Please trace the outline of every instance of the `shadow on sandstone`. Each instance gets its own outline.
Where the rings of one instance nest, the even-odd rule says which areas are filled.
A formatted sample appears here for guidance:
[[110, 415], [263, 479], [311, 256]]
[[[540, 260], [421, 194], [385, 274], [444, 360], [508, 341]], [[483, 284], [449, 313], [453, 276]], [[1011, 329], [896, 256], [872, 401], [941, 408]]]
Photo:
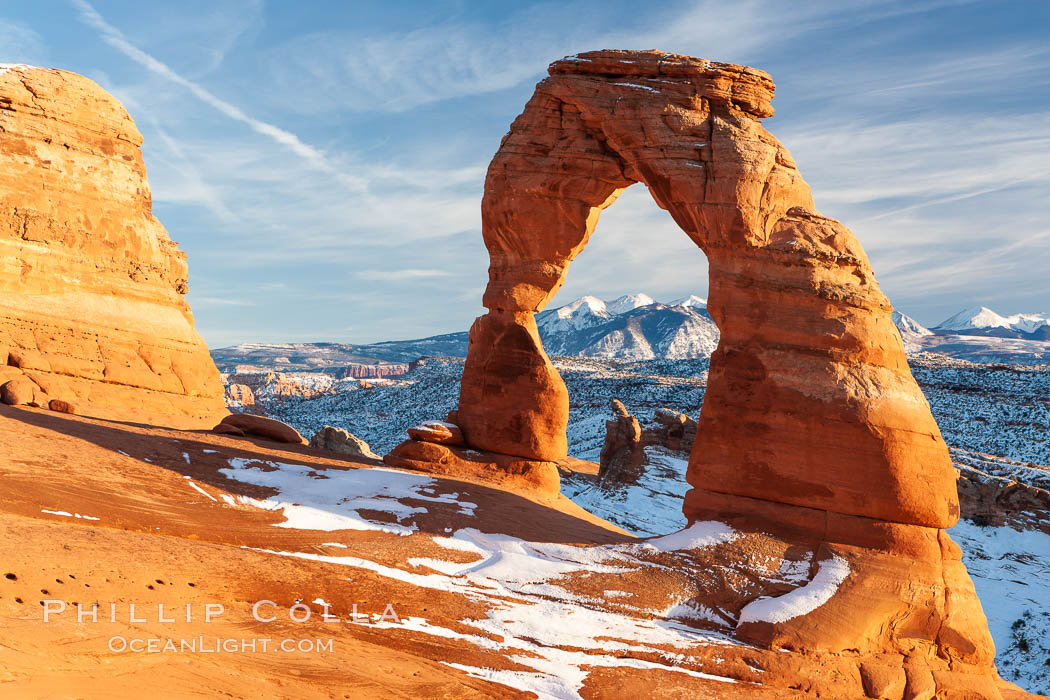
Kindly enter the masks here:
[[[183, 431], [144, 424], [68, 416], [38, 409], [0, 406], [0, 416], [90, 443], [126, 458], [138, 460], [145, 466], [163, 468], [234, 495], [259, 499], [275, 495], [274, 489], [231, 479], [218, 470], [230, 467], [231, 458], [252, 462], [305, 465], [319, 472], [360, 468], [390, 468], [375, 460], [353, 459], [324, 450], [248, 437], [231, 438], [206, 431]], [[409, 505], [421, 507], [425, 511], [400, 520], [400, 525], [413, 525], [422, 533], [447, 536], [450, 529], [475, 528], [484, 532], [508, 534], [531, 541], [573, 544], [601, 544], [628, 541], [632, 538], [513, 492], [427, 473], [397, 470], [431, 479], [438, 494], [458, 494], [459, 500], [477, 504], [472, 514], [461, 513], [455, 503], [438, 503], [416, 498], [409, 492], [397, 500]], [[379, 522], [396, 522], [389, 512], [357, 509], [364, 518]], [[347, 492], [344, 497], [353, 498], [356, 494]]]

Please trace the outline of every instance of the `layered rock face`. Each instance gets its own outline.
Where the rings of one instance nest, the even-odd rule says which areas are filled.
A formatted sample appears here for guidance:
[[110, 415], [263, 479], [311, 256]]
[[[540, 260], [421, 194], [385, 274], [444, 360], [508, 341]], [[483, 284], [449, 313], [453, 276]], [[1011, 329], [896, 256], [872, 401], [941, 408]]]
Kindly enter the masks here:
[[120, 103], [88, 79], [63, 71], [15, 66], [0, 69], [0, 366], [0, 383], [18, 374], [34, 383], [42, 393], [74, 403], [79, 412], [94, 416], [182, 427], [210, 427], [225, 413], [221, 380], [204, 343], [194, 329], [191, 311], [183, 296], [187, 290], [187, 260], [152, 213], [150, 192], [140, 151], [141, 135]]
[[611, 405], [614, 418], [606, 421], [606, 436], [600, 453], [598, 477], [603, 486], [614, 487], [636, 483], [644, 472], [647, 460], [645, 450], [646, 446], [658, 446], [676, 452], [689, 452], [692, 448], [697, 430], [697, 422], [682, 414], [666, 408], [658, 408], [654, 415], [655, 425], [644, 430], [636, 417], [630, 415], [620, 400], [613, 399]]
[[685, 513], [691, 522], [717, 519], [745, 532], [772, 532], [783, 545], [779, 564], [791, 568], [793, 553], [808, 552], [809, 585], [741, 614], [736, 634], [765, 647], [853, 655], [860, 659], [856, 688], [870, 698], [997, 697], [992, 644], [981, 608], [955, 546], [944, 531], [959, 518], [954, 469], [927, 403], [908, 369], [900, 336], [861, 246], [846, 226], [820, 215], [790, 154], [758, 121], [772, 115], [773, 83], [767, 74], [750, 68], [658, 52], [599, 51], [555, 62], [502, 142], [488, 170], [482, 209], [484, 239], [490, 254], [489, 282], [483, 301], [489, 311], [471, 329], [457, 418], [468, 446], [541, 464], [565, 457], [568, 398], [564, 384], [542, 348], [533, 316], [549, 303], [594, 229], [599, 215], [627, 186], [640, 181], [707, 256], [710, 268], [709, 311], [721, 330], [689, 465]]

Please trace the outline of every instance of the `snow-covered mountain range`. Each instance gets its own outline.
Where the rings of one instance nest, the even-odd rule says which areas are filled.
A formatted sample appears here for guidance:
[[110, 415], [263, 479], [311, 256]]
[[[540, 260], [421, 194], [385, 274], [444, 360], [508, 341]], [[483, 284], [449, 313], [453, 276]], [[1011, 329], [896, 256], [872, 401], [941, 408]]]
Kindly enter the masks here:
[[[645, 293], [634, 293], [607, 301], [591, 296], [582, 297], [563, 306], [537, 314], [537, 323], [548, 354], [616, 359], [692, 359], [709, 357], [717, 345], [719, 332], [707, 310], [706, 299], [694, 295], [661, 304]], [[984, 306], [977, 306], [958, 313], [930, 329], [900, 311], [893, 311], [893, 320], [909, 352], [929, 351], [978, 362], [1040, 363], [1050, 359], [1050, 314], [1027, 313], [1003, 316]]]
[[537, 315], [537, 325], [546, 350], [551, 355], [630, 359], [685, 359], [709, 357], [717, 346], [719, 335], [718, 329], [706, 309], [706, 300], [694, 295], [662, 304], [643, 294], [630, 294], [607, 302], [592, 296], [585, 296], [559, 308], [545, 311]]
[[1018, 314], [1003, 316], [985, 306], [977, 306], [962, 311], [941, 322], [933, 331], [940, 333], [949, 333], [965, 335], [978, 335], [1035, 340], [1050, 340], [1050, 314], [1044, 313]]
[[[636, 360], [708, 358], [717, 347], [720, 332], [707, 311], [706, 299], [693, 295], [662, 303], [641, 292], [607, 300], [588, 295], [556, 308], [546, 310], [535, 316], [541, 337], [548, 355]], [[1050, 314], [1019, 314], [1004, 317], [981, 305], [958, 313], [931, 329], [895, 310], [892, 317], [909, 353], [927, 351], [969, 361], [1035, 364], [1050, 362]], [[263, 370], [329, 372], [345, 377], [349, 365], [363, 365], [353, 376], [386, 376], [381, 367], [363, 367], [386, 363], [409, 363], [423, 356], [466, 356], [468, 333], [460, 332], [419, 339], [368, 344], [303, 343], [272, 345], [248, 344], [214, 350], [213, 356], [221, 371], [228, 373]]]
[[974, 362], [1021, 364], [1044, 364], [1050, 362], [1050, 314], [1016, 314], [1012, 316], [1003, 316], [984, 306], [976, 306], [953, 315], [933, 328], [926, 328], [906, 315], [894, 310], [893, 321], [901, 334], [906, 350], [910, 353], [925, 351]]

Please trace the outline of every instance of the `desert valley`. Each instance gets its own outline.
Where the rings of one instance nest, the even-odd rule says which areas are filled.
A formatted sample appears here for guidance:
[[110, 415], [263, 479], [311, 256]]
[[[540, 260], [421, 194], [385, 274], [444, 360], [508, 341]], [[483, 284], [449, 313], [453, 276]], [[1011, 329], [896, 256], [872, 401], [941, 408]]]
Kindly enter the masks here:
[[[1023, 699], [1050, 695], [1050, 315], [1043, 308], [1007, 316], [977, 305], [927, 328], [890, 302], [849, 224], [822, 215], [791, 153], [762, 123], [773, 114], [774, 80], [756, 68], [661, 51], [600, 50], [555, 60], [499, 144], [485, 176], [480, 225], [489, 264], [481, 314], [467, 331], [366, 343], [253, 342], [208, 348], [186, 299], [192, 262], [156, 217], [135, 110], [86, 76], [52, 68], [0, 63], [0, 654], [0, 695], [13, 698], [212, 697], [339, 698], [379, 697]], [[607, 207], [640, 182], [709, 262], [707, 292], [663, 301], [631, 288], [616, 298], [552, 303]]]

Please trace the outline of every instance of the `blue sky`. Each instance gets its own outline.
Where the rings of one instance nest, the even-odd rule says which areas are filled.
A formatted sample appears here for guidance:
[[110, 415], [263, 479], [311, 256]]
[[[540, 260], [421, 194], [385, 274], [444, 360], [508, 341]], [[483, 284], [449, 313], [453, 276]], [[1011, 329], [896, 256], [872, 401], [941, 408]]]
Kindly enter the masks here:
[[[653, 48], [760, 67], [777, 82], [776, 115], [764, 124], [792, 151], [822, 213], [842, 220], [862, 240], [883, 288], [898, 308], [929, 325], [978, 302], [1004, 313], [1050, 310], [1050, 2], [907, 1], [735, 2], [261, 2], [257, 0], [119, 1], [0, 1], [0, 61], [64, 68], [90, 77], [123, 101], [142, 132], [155, 213], [190, 258], [190, 301], [201, 333], [213, 347], [243, 342], [321, 341], [366, 342], [464, 330], [479, 312], [487, 265], [479, 211], [485, 169], [502, 136], [553, 59], [597, 48]], [[576, 260], [555, 305], [585, 294], [608, 298], [639, 290], [663, 300], [707, 291], [707, 261], [637, 184], [605, 213], [587, 250]]]

